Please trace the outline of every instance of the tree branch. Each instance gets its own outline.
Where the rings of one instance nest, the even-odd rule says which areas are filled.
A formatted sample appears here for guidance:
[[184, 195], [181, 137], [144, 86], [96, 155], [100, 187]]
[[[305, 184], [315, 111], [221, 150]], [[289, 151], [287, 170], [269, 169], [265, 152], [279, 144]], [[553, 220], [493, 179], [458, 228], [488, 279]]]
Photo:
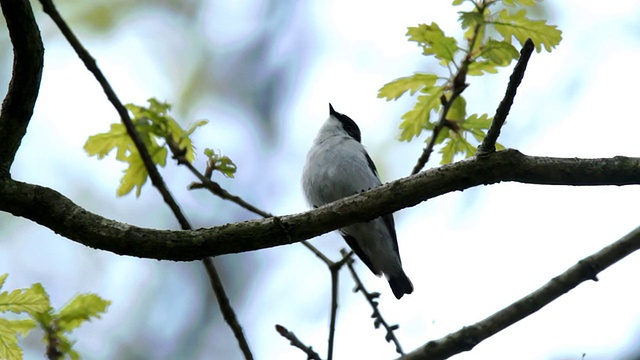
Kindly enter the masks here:
[[443, 194], [485, 184], [491, 184], [507, 181], [535, 184], [588, 186], [595, 185], [621, 185], [640, 184], [640, 158], [621, 157], [594, 159], [536, 157], [524, 155], [515, 150], [505, 150], [480, 158], [474, 157], [391, 182], [369, 191], [340, 200], [305, 213], [229, 224], [205, 229], [181, 231], [146, 229], [110, 220], [87, 211], [52, 189], [8, 179], [0, 179], [0, 210], [26, 218], [47, 227], [63, 236], [87, 246], [126, 255], [148, 258], [183, 261], [196, 260], [209, 256], [250, 251], [302, 241], [353, 223], [366, 221], [422, 202]]
[[560, 275], [554, 278], [537, 290], [487, 318], [473, 325], [464, 328], [441, 339], [432, 341], [400, 358], [404, 360], [428, 360], [445, 359], [464, 351], [469, 351], [477, 344], [513, 324], [532, 314], [574, 288], [584, 281], [591, 280], [597, 281], [597, 274], [640, 248], [640, 226], [622, 238], [594, 254], [583, 259]]
[[228, 324], [237, 340], [238, 344], [245, 359], [249, 360], [254, 358], [250, 349], [242, 328], [238, 320], [227, 296], [218, 272], [214, 265], [213, 258], [207, 257], [202, 260], [208, 275], [222, 314], [226, 323]]
[[117, 96], [113, 89], [104, 75], [97, 65], [95, 60], [83, 46], [75, 35], [60, 15], [51, 0], [40, 0], [43, 7], [43, 11], [48, 14], [59, 28], [85, 66], [93, 75], [102, 88], [108, 99], [116, 110], [131, 139], [138, 151], [148, 173], [152, 183], [158, 190], [166, 203], [175, 215], [183, 230], [192, 228], [183, 214], [179, 206], [170, 193], [164, 181], [154, 163], [142, 139], [138, 133], [131, 119], [127, 110]]
[[327, 264], [329, 268], [331, 276], [331, 304], [330, 321], [328, 341], [327, 360], [333, 360], [333, 352], [335, 336], [338, 304], [339, 272], [344, 265], [353, 261], [351, 257], [354, 253], [345, 251], [347, 250], [341, 249], [342, 259], [337, 262], [330, 261], [330, 264]]
[[304, 352], [307, 356], [307, 360], [321, 360], [320, 356], [313, 350], [311, 346], [307, 346], [298, 339], [293, 332], [291, 332], [282, 325], [275, 325], [276, 331], [282, 336], [290, 341], [291, 345], [298, 348]]
[[44, 50], [39, 30], [35, 21], [34, 15], [29, 1], [25, 0], [1, 0], [0, 4], [7, 26], [14, 53], [13, 70], [7, 93], [2, 104], [2, 109], [0, 113], [0, 178], [9, 177], [11, 166], [31, 118], [39, 90], [43, 67]]
[[[110, 84], [97, 65], [90, 53], [85, 49], [61, 16], [51, 0], [40, 0], [44, 10], [54, 21], [86, 67], [94, 76], [103, 89], [107, 97], [118, 113], [144, 164], [146, 170], [153, 184], [159, 192], [173, 213], [183, 230], [191, 230], [192, 227], [176, 201], [171, 194], [159, 172], [146, 146], [131, 119], [127, 110], [120, 101]], [[225, 320], [232, 330], [245, 359], [252, 360], [253, 357], [241, 326], [229, 301], [214, 263], [212, 259], [204, 258], [203, 263], [205, 267], [222, 313]]]
[[374, 326], [377, 330], [382, 325], [386, 331], [385, 338], [386, 342], [393, 342], [396, 348], [396, 352], [401, 355], [405, 354], [399, 341], [395, 335], [394, 331], [398, 329], [400, 325], [389, 325], [383, 317], [378, 307], [378, 298], [380, 297], [380, 293], [376, 292], [372, 293], [367, 290], [357, 274], [353, 265], [353, 261], [349, 261], [347, 264], [349, 270], [356, 285], [353, 290], [355, 292], [361, 292], [369, 304], [372, 308], [373, 312], [371, 316], [374, 320]]
[[495, 152], [495, 144], [499, 136], [501, 129], [505, 122], [516, 95], [517, 89], [521, 82], [524, 76], [528, 62], [534, 49], [534, 45], [531, 39], [527, 39], [521, 50], [519, 60], [515, 66], [506, 90], [504, 98], [500, 103], [497, 109], [492, 122], [485, 138], [478, 148], [477, 156], [483, 156]]

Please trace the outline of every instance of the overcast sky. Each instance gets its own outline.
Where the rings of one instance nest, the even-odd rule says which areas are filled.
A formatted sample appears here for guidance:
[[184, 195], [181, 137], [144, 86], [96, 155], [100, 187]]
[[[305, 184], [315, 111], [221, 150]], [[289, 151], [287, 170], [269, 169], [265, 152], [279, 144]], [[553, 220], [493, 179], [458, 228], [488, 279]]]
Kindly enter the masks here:
[[[435, 68], [405, 36], [406, 27], [435, 21], [448, 33], [457, 35], [457, 16], [449, 1], [364, 2], [318, 1], [294, 6], [288, 31], [274, 40], [268, 61], [277, 65], [298, 56], [300, 61], [276, 109], [276, 140], [268, 141], [252, 117], [236, 105], [218, 97], [189, 110], [186, 123], [205, 117], [212, 122], [194, 136], [198, 148], [213, 147], [232, 157], [239, 166], [236, 180], [223, 180], [222, 185], [275, 215], [306, 211], [299, 183], [304, 157], [316, 132], [328, 114], [328, 102], [360, 124], [364, 142], [386, 182], [408, 175], [422, 149], [424, 137], [409, 144], [397, 142], [399, 117], [413, 105], [409, 98], [389, 103], [375, 97], [379, 87], [398, 77]], [[374, 277], [361, 263], [357, 268], [368, 289], [382, 292], [380, 306], [387, 322], [401, 324], [397, 334], [406, 352], [480, 320], [530, 293], [580, 260], [614, 241], [640, 225], [637, 211], [638, 187], [573, 188], [505, 183], [445, 195], [396, 214], [397, 233], [405, 270], [416, 290], [398, 302], [392, 295], [385, 280]], [[218, 311], [206, 283], [191, 277], [204, 271], [198, 263], [180, 264], [129, 258], [85, 248], [28, 221], [1, 214], [0, 273], [10, 272], [5, 290], [42, 282], [57, 307], [78, 292], [95, 292], [113, 302], [107, 314], [76, 332], [77, 348], [86, 359], [111, 359], [139, 338], [138, 358], [169, 358], [181, 341], [198, 344], [189, 354], [196, 358], [241, 358], [232, 335], [224, 324], [207, 325], [201, 314]], [[534, 53], [499, 142], [529, 155], [579, 157], [640, 156], [636, 64], [640, 63], [640, 3], [629, 0], [608, 7], [600, 1], [549, 1], [549, 21], [564, 31], [561, 45], [551, 53]], [[35, 114], [13, 168], [13, 178], [54, 188], [90, 210], [109, 218], [153, 228], [178, 228], [155, 190], [147, 184], [140, 199], [114, 197], [123, 166], [112, 158], [101, 161], [87, 157], [81, 147], [88, 136], [105, 130], [118, 118], [96, 84], [36, 5], [42, 28], [47, 29], [44, 78]], [[636, 253], [602, 273], [599, 282], [586, 283], [534, 314], [455, 359], [582, 359], [620, 359], [640, 336], [640, 293], [636, 288], [640, 257]], [[274, 324], [283, 324], [325, 357], [329, 311], [329, 274], [324, 265], [299, 244], [247, 254], [221, 257], [222, 263], [242, 263], [243, 275], [224, 274], [230, 289], [242, 289], [240, 298], [231, 298], [257, 359], [304, 359], [304, 355], [273, 331]], [[194, 46], [186, 30], [174, 29], [170, 15], [152, 13], [122, 22], [114, 31], [102, 36], [79, 33], [124, 102], [142, 104], [149, 96], [176, 103], [175, 81]], [[351, 294], [353, 283], [346, 272], [340, 277], [340, 299], [335, 358], [395, 358], [394, 347], [384, 341], [384, 331], [373, 329], [369, 307], [359, 294]], [[207, 44], [232, 53], [262, 27], [252, 20], [261, 7], [252, 1], [233, 4], [213, 4], [199, 17]], [[182, 169], [171, 167], [163, 172], [179, 201], [200, 227], [254, 216], [207, 195], [184, 190], [193, 179]], [[512, 66], [497, 75], [468, 78], [467, 111], [493, 114], [503, 94]], [[335, 260], [344, 242], [334, 232], [312, 241]], [[205, 322], [200, 337], [184, 339], [186, 327], [199, 320]], [[27, 358], [38, 358], [38, 342], [34, 340]], [[166, 42], [171, 51], [154, 46]], [[202, 298], [214, 306], [203, 308]]]

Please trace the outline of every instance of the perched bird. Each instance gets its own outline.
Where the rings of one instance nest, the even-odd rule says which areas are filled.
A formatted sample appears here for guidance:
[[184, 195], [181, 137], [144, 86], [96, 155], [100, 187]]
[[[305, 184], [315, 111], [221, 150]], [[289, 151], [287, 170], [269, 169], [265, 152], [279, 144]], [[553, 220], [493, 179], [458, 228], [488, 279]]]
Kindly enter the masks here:
[[[307, 200], [311, 206], [316, 207], [377, 187], [381, 185], [375, 165], [361, 143], [361, 135], [359, 127], [351, 118], [334, 110], [329, 103], [330, 115], [320, 129], [307, 156], [302, 177], [303, 189]], [[412, 293], [413, 285], [402, 269], [394, 223], [393, 214], [388, 214], [367, 222], [349, 225], [339, 230], [346, 242], [373, 273], [379, 276], [384, 274], [396, 298], [400, 299], [403, 295]]]

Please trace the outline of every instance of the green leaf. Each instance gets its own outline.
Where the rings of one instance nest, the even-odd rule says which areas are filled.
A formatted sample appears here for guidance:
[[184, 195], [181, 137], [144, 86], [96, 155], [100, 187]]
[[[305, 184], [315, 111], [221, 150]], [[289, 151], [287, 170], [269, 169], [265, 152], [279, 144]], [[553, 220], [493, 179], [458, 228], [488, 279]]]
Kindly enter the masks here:
[[208, 163], [208, 168], [212, 171], [217, 171], [221, 172], [224, 176], [230, 178], [234, 178], [234, 175], [237, 169], [237, 167], [233, 161], [227, 156], [223, 156], [220, 152], [216, 152], [208, 148], [204, 150], [205, 157], [206, 156], [209, 158]]
[[39, 290], [42, 286], [39, 284], [34, 284], [31, 288], [25, 289], [17, 289], [7, 293], [7, 291], [0, 293], [0, 312], [5, 312], [9, 311], [15, 313], [26, 312], [30, 314], [33, 314], [46, 311], [49, 309], [50, 305], [48, 297], [42, 294]]
[[74, 342], [70, 341], [63, 333], [57, 333], [57, 347], [63, 354], [68, 355], [73, 360], [79, 360], [80, 356], [78, 352], [73, 349], [72, 346]]
[[478, 141], [478, 143], [482, 142], [486, 136], [486, 134], [484, 130], [480, 129], [474, 129], [476, 128], [472, 129], [464, 130], [472, 134], [476, 141]]
[[441, 165], [452, 163], [455, 153], [455, 144], [453, 140], [449, 139], [445, 145], [441, 148], [439, 152], [442, 154], [442, 158], [440, 164], [443, 164]]
[[474, 8], [474, 11], [466, 12], [459, 12], [459, 20], [461, 24], [462, 29], [466, 29], [473, 28], [479, 24], [481, 25], [485, 23], [485, 19], [484, 15], [478, 12]]
[[232, 162], [230, 158], [226, 156], [222, 156], [219, 160], [218, 170], [226, 177], [233, 178], [235, 173], [237, 169], [236, 165]]
[[12, 325], [12, 322], [6, 319], [0, 318], [0, 359], [23, 359], [23, 354], [21, 349], [18, 345], [17, 333], [20, 330], [16, 330]]
[[[125, 106], [131, 114], [131, 119], [142, 141], [150, 155], [155, 165], [165, 166], [169, 147], [173, 152], [182, 151], [178, 154], [191, 163], [195, 160], [195, 149], [190, 137], [197, 128], [206, 124], [207, 120], [200, 120], [194, 123], [185, 131], [175, 119], [169, 115], [171, 105], [153, 98], [149, 98], [147, 107], [133, 104], [126, 104]], [[117, 148], [116, 160], [128, 163], [116, 192], [117, 196], [124, 196], [136, 188], [136, 196], [140, 195], [142, 186], [147, 182], [148, 173], [137, 148], [129, 136], [124, 125], [117, 123], [112, 125], [108, 132], [91, 136], [85, 144], [84, 148], [90, 156], [97, 155], [99, 159], [104, 158], [112, 149]]]
[[99, 159], [104, 158], [109, 152], [115, 148], [117, 148], [116, 160], [117, 159], [121, 161], [126, 157], [126, 153], [133, 144], [123, 124], [115, 123], [110, 125], [110, 129], [108, 132], [95, 135], [89, 137], [84, 146], [84, 150], [88, 153], [89, 156], [93, 156], [97, 155]]
[[516, 6], [517, 4], [525, 6], [534, 6], [536, 5], [536, 1], [534, 0], [502, 0], [503, 4], [507, 5], [508, 6]]
[[412, 95], [419, 90], [425, 87], [430, 87], [434, 86], [436, 81], [438, 78], [436, 75], [432, 74], [415, 73], [414, 75], [396, 79], [384, 85], [378, 92], [378, 98], [384, 98], [388, 101], [392, 100], [396, 100], [404, 94], [405, 92], [410, 91], [410, 95]]
[[399, 139], [403, 141], [409, 141], [414, 137], [419, 136], [423, 129], [427, 128], [432, 110], [436, 110], [441, 106], [441, 102], [440, 98], [443, 94], [444, 89], [440, 86], [433, 86], [435, 87], [423, 88], [420, 92], [425, 95], [418, 96], [417, 101], [413, 109], [409, 111], [402, 116], [403, 120], [400, 125], [401, 133]]
[[0, 288], [2, 288], [2, 285], [3, 287], [5, 281], [8, 276], [8, 273], [6, 273], [1, 275], [0, 276]]
[[498, 65], [490, 61], [480, 61], [476, 60], [471, 63], [468, 68], [467, 74], [471, 76], [480, 76], [486, 73], [490, 73], [494, 74], [498, 72], [497, 68]]
[[442, 155], [441, 165], [452, 163], [456, 154], [464, 154], [466, 158], [473, 156], [476, 152], [476, 147], [471, 144], [462, 136], [452, 131], [448, 140], [444, 147], [439, 151]]
[[106, 312], [107, 307], [111, 304], [111, 302], [103, 299], [95, 294], [81, 294], [78, 295], [62, 308], [57, 315], [58, 323], [60, 329], [66, 332], [69, 332], [80, 326], [84, 321], [88, 321], [92, 318], [100, 318], [100, 315]]
[[458, 139], [458, 144], [459, 153], [463, 153], [465, 154], [465, 158], [468, 158], [475, 155], [477, 150], [476, 146], [474, 146], [466, 140], [463, 136], [459, 136]]
[[562, 32], [554, 25], [547, 25], [545, 20], [533, 20], [526, 18], [526, 11], [523, 9], [511, 15], [507, 9], [504, 9], [498, 13], [498, 20], [492, 22], [496, 29], [504, 38], [507, 43], [511, 43], [511, 38], [514, 37], [522, 44], [530, 37], [534, 43], [537, 52], [541, 52], [541, 47], [543, 46], [548, 53], [561, 42], [562, 36]]
[[488, 116], [487, 114], [483, 114], [479, 116], [478, 114], [471, 114], [460, 126], [464, 129], [475, 129], [473, 128], [482, 129], [488, 129], [493, 119], [493, 118]]
[[454, 61], [455, 54], [458, 50], [457, 42], [455, 38], [445, 36], [443, 32], [436, 23], [432, 22], [430, 25], [422, 24], [418, 25], [418, 27], [409, 27], [408, 30], [407, 35], [410, 41], [414, 41], [423, 47], [423, 55], [433, 55], [440, 60], [441, 65], [447, 65]]
[[186, 130], [185, 135], [189, 136], [198, 128], [207, 124], [208, 124], [208, 120], [199, 120], [194, 123]]
[[497, 41], [490, 38], [483, 47], [479, 57], [482, 57], [499, 66], [506, 66], [510, 64], [513, 59], [518, 59], [519, 55], [518, 50], [514, 46], [509, 43], [502, 41]]
[[[433, 144], [438, 145], [442, 143], [449, 138], [451, 129], [444, 127], [446, 128], [441, 129], [435, 142]], [[429, 144], [433, 135], [430, 135], [425, 141], [426, 144]]]
[[[142, 186], [146, 183], [148, 176], [147, 170], [137, 149], [132, 148], [129, 156], [124, 160], [129, 163], [128, 168], [124, 170], [124, 175], [121, 179], [120, 184], [116, 193], [119, 197], [127, 194], [136, 188], [136, 197], [140, 196]], [[149, 151], [152, 159], [154, 163], [164, 167], [166, 164], [166, 160], [168, 153], [167, 149], [156, 144], [154, 146], [150, 146]]]
[[461, 121], [465, 119], [466, 115], [466, 100], [460, 95], [455, 99], [450, 108], [447, 114], [447, 119], [454, 121]]
[[30, 332], [32, 330], [36, 327], [36, 322], [32, 319], [18, 319], [14, 320], [5, 320], [9, 323], [7, 326], [11, 328], [16, 333], [22, 336], [22, 337], [26, 337]]
[[[195, 155], [194, 146], [189, 136], [173, 118], [167, 117], [168, 132], [166, 138], [170, 136], [172, 141], [177, 144], [179, 149], [186, 150], [185, 157], [188, 161], [192, 163], [195, 159]], [[195, 131], [194, 127], [191, 132]]]

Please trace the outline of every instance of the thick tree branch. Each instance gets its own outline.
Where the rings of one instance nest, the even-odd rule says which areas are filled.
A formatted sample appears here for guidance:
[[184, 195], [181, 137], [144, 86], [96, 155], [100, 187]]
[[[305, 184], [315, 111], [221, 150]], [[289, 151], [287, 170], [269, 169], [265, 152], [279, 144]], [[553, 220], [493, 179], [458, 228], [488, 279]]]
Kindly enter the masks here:
[[441, 339], [429, 342], [400, 359], [404, 360], [430, 360], [445, 359], [464, 351], [469, 351], [477, 344], [513, 324], [532, 314], [574, 288], [584, 281], [591, 280], [597, 281], [597, 274], [640, 248], [640, 226], [624, 237], [594, 254], [583, 259], [560, 275], [554, 278], [537, 290], [487, 318], [473, 325], [464, 328]]
[[0, 178], [10, 177], [9, 171], [33, 113], [34, 106], [38, 95], [43, 67], [43, 59], [44, 49], [38, 28], [29, 1], [25, 0], [2, 0], [0, 3], [7, 25], [14, 52], [13, 71], [7, 94], [2, 104], [2, 110], [0, 114]]
[[480, 158], [471, 158], [394, 181], [369, 191], [340, 200], [305, 213], [229, 224], [206, 229], [178, 231], [147, 229], [113, 221], [87, 211], [52, 189], [6, 179], [0, 179], [0, 210], [29, 219], [49, 228], [63, 236], [87, 246], [126, 255], [148, 258], [183, 261], [196, 260], [209, 256], [250, 251], [302, 241], [350, 224], [364, 221], [411, 206], [443, 194], [485, 184], [492, 184], [507, 181], [536, 184], [589, 186], [590, 185], [619, 185], [640, 184], [640, 158], [619, 157], [598, 159], [556, 158], [526, 156], [515, 150], [505, 150]]

